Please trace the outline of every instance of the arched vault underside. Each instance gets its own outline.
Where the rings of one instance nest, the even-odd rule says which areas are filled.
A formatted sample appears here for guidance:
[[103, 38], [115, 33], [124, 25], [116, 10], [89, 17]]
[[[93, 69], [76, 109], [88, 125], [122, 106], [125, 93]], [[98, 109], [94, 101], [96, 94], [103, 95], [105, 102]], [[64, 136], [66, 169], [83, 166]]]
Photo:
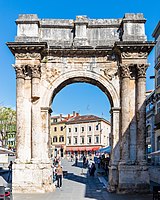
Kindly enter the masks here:
[[69, 84], [79, 82], [84, 82], [92, 84], [98, 87], [108, 96], [111, 106], [111, 143], [112, 149], [109, 170], [109, 183], [108, 190], [119, 192], [147, 192], [149, 189], [149, 174], [145, 159], [145, 106], [146, 84], [146, 72], [148, 65], [147, 58], [154, 45], [154, 42], [148, 42], [145, 34], [145, 20], [142, 14], [130, 14], [126, 13], [123, 18], [117, 19], [90, 19], [85, 16], [77, 16], [76, 20], [46, 19], [39, 19], [37, 15], [20, 15], [16, 21], [17, 27], [17, 35], [15, 41], [6, 43], [15, 57], [15, 61], [17, 100], [17, 133], [16, 161], [13, 168], [13, 192], [42, 192], [53, 191], [55, 187], [52, 181], [52, 176], [51, 161], [49, 156], [50, 140], [49, 132], [50, 130], [50, 107], [54, 97], [62, 88]]

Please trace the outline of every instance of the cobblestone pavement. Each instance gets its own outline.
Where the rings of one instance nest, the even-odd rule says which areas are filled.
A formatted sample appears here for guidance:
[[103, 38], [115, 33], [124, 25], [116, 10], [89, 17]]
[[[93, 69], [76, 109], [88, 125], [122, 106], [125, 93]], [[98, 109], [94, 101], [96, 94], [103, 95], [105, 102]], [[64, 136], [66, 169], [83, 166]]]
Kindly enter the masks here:
[[105, 184], [103, 181], [103, 177], [99, 178], [98, 176], [92, 177], [88, 176], [87, 171], [87, 169], [83, 169], [82, 167], [82, 163], [79, 162], [77, 167], [73, 165], [75, 164], [74, 163], [67, 160], [62, 160], [62, 163], [63, 169], [68, 171], [67, 177], [66, 175], [63, 180], [63, 185], [61, 189], [57, 188], [55, 192], [42, 194], [13, 194], [13, 199], [16, 200], [69, 200], [151, 200], [153, 195], [149, 194], [137, 194], [133, 195], [125, 194], [121, 195], [119, 194], [109, 193], [106, 191]]

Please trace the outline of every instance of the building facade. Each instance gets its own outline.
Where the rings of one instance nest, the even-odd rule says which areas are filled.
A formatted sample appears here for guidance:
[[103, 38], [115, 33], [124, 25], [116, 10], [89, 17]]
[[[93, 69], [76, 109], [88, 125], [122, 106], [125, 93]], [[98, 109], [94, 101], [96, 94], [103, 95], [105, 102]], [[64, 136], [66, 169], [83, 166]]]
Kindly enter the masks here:
[[[160, 150], [160, 20], [156, 27], [153, 33], [153, 37], [154, 37], [156, 42], [155, 49], [155, 151]], [[155, 157], [155, 162], [158, 164], [160, 164], [160, 159]]]
[[108, 146], [110, 145], [109, 140], [110, 140], [111, 126], [110, 122], [102, 118], [92, 115], [85, 115], [83, 116], [77, 116], [70, 119], [66, 122], [66, 152], [69, 154], [73, 153], [74, 154], [80, 154], [84, 155], [91, 154], [93, 155], [96, 151], [97, 150], [102, 147]]
[[154, 158], [148, 155], [152, 152], [155, 151], [155, 129], [154, 131], [155, 123], [154, 125], [155, 121], [155, 105], [154, 101], [155, 103], [154, 97], [155, 93], [154, 91], [150, 91], [145, 95], [147, 95], [146, 100], [146, 158], [148, 163], [152, 163], [153, 165], [154, 161]]

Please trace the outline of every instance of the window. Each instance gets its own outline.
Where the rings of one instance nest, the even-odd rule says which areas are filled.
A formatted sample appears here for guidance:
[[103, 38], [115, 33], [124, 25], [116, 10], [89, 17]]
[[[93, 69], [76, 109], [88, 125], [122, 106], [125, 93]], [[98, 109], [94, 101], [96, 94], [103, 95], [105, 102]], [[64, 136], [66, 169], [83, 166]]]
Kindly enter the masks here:
[[69, 132], [71, 132], [71, 128], [69, 128]]
[[91, 141], [91, 136], [89, 136], [88, 138], [88, 142], [90, 145]]
[[77, 144], [77, 137], [75, 137], [74, 140], [74, 144]]
[[160, 84], [160, 68], [157, 73], [157, 86], [159, 86]]
[[63, 126], [62, 127], [61, 125], [60, 130], [63, 131]]
[[64, 136], [60, 136], [59, 138], [59, 142], [64, 142]]
[[91, 131], [91, 126], [89, 126], [89, 131]]
[[95, 139], [95, 143], [99, 143], [99, 136], [96, 136]]
[[71, 137], [68, 137], [68, 144], [71, 144]]
[[157, 150], [160, 150], [160, 136], [158, 136], [157, 139]]
[[54, 132], [58, 131], [57, 130], [57, 127], [54, 127]]
[[81, 137], [81, 144], [84, 144], [84, 137]]
[[57, 142], [57, 136], [54, 136], [53, 138], [53, 142]]
[[146, 137], [150, 137], [151, 135], [151, 126], [149, 126], [151, 125], [147, 126], [146, 135]]
[[96, 130], [99, 130], [99, 125], [100, 124], [96, 125]]
[[75, 127], [75, 132], [77, 132], [77, 127]]
[[81, 127], [82, 132], [84, 132], [84, 127]]

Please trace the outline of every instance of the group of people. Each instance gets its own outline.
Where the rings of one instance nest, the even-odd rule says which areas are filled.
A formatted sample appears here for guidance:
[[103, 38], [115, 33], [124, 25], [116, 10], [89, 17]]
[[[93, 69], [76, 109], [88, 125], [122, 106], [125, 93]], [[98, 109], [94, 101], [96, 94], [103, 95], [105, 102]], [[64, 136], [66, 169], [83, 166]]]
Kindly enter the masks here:
[[59, 160], [56, 156], [55, 159], [53, 161], [53, 166], [52, 164], [53, 172], [53, 182], [57, 181], [57, 185], [56, 186], [57, 188], [61, 188], [62, 186], [63, 171], [63, 167], [62, 169], [60, 158]]

